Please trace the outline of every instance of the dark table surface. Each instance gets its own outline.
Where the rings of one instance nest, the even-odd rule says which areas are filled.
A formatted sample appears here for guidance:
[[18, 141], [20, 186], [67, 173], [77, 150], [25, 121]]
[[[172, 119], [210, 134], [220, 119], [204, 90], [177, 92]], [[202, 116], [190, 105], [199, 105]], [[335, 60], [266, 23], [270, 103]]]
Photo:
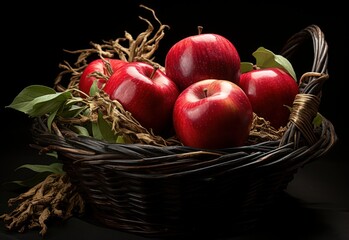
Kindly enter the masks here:
[[[346, 88], [348, 77], [346, 56], [348, 56], [348, 18], [337, 6], [333, 8], [318, 4], [307, 8], [298, 5], [276, 6], [261, 2], [257, 4], [246, 3], [234, 8], [225, 1], [204, 2], [188, 5], [188, 1], [145, 1], [123, 1], [113, 8], [113, 14], [104, 14], [102, 19], [93, 14], [106, 13], [85, 4], [76, 8], [57, 2], [49, 6], [28, 2], [19, 9], [16, 2], [8, 3], [6, 12], [18, 20], [14, 21], [1, 14], [3, 55], [2, 62], [2, 87], [0, 115], [2, 130], [2, 144], [0, 156], [0, 214], [8, 211], [7, 200], [19, 194], [5, 187], [4, 183], [22, 178], [29, 173], [24, 170], [14, 170], [24, 163], [47, 163], [47, 159], [38, 155], [36, 150], [30, 148], [31, 138], [29, 131], [31, 120], [21, 113], [3, 108], [26, 86], [33, 84], [42, 84], [51, 86], [58, 72], [58, 66], [67, 56], [62, 49], [73, 50], [87, 48], [90, 41], [97, 42], [123, 36], [125, 29], [134, 35], [144, 30], [145, 24], [139, 20], [138, 15], [150, 17], [137, 7], [141, 3], [155, 9], [160, 20], [171, 27], [166, 33], [158, 51], [157, 59], [162, 62], [167, 49], [178, 39], [196, 33], [197, 25], [203, 25], [205, 31], [219, 33], [234, 41], [244, 61], [251, 60], [251, 53], [261, 46], [278, 51], [289, 37], [310, 24], [318, 24], [325, 34], [329, 49], [328, 69], [330, 78], [324, 85], [320, 112], [332, 122], [340, 140], [329, 153], [300, 169], [296, 174], [284, 193], [270, 211], [264, 214], [262, 223], [254, 230], [239, 236], [231, 235], [215, 239], [236, 239], [243, 240], [251, 239], [349, 240], [349, 172], [347, 110], [348, 101]], [[50, 224], [45, 240], [61, 239], [150, 239], [101, 226], [87, 217], [83, 218], [74, 217], [64, 222]], [[0, 222], [0, 240], [15, 239], [42, 239], [36, 230], [21, 233], [9, 232], [5, 229], [3, 222]], [[312, 63], [311, 51], [305, 51], [300, 53], [294, 65], [300, 71], [308, 70]]]

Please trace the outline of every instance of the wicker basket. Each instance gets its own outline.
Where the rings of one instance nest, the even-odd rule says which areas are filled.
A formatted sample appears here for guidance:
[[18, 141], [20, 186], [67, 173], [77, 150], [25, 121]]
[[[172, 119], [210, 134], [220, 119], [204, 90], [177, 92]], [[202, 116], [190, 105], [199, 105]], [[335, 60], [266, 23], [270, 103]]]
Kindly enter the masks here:
[[233, 148], [216, 150], [198, 149], [182, 146], [171, 146], [163, 147], [140, 144], [111, 144], [89, 137], [79, 137], [68, 134], [61, 136], [48, 131], [43, 118], [37, 118], [34, 123], [32, 132], [35, 144], [45, 151], [56, 151], [63, 162], [65, 170], [91, 208], [93, 217], [109, 227], [144, 236], [175, 236], [196, 231], [221, 231], [225, 229], [238, 233], [255, 227], [262, 214], [275, 200], [277, 195], [285, 189], [299, 168], [328, 152], [338, 139], [333, 126], [323, 115], [321, 126], [314, 127], [312, 122], [318, 111], [323, 83], [328, 79], [327, 68], [327, 45], [322, 32], [317, 25], [310, 25], [290, 38], [281, 52], [282, 56], [289, 57], [306, 40], [312, 40], [314, 50], [313, 69], [304, 75], [299, 85], [300, 91], [294, 102], [293, 110], [286, 131], [281, 139], [276, 141], [266, 141], [256, 144]]

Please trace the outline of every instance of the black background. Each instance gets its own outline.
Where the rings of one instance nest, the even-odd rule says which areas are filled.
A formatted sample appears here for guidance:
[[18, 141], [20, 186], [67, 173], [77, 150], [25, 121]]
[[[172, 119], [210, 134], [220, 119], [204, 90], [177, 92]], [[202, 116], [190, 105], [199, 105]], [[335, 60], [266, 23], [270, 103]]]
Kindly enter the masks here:
[[[328, 155], [304, 168], [291, 183], [288, 192], [292, 198], [288, 198], [279, 206], [282, 211], [271, 217], [273, 226], [257, 234], [252, 233], [245, 237], [232, 237], [231, 239], [297, 239], [347, 239], [349, 235], [345, 226], [349, 226], [348, 156], [346, 151], [348, 131], [346, 124], [348, 72], [348, 18], [339, 7], [312, 5], [308, 7], [293, 5], [289, 6], [269, 5], [265, 3], [241, 3], [237, 6], [232, 2], [219, 1], [191, 3], [187, 1], [130, 1], [107, 3], [98, 2], [91, 4], [83, 3], [72, 6], [72, 3], [56, 2], [47, 4], [25, 3], [18, 6], [11, 2], [4, 11], [7, 15], [1, 14], [1, 44], [2, 64], [1, 73], [2, 83], [0, 117], [1, 115], [2, 137], [0, 179], [2, 183], [18, 179], [28, 173], [14, 170], [23, 163], [43, 163], [45, 160], [27, 145], [32, 141], [29, 132], [31, 120], [21, 113], [5, 108], [24, 87], [34, 84], [41, 84], [52, 86], [54, 79], [59, 71], [58, 64], [71, 57], [63, 51], [90, 48], [89, 41], [97, 43], [123, 36], [125, 30], [135, 37], [148, 26], [138, 16], [152, 19], [150, 12], [138, 7], [140, 3], [152, 8], [162, 23], [170, 26], [160, 43], [160, 47], [155, 55], [158, 62], [163, 63], [167, 51], [172, 44], [184, 37], [196, 34], [198, 25], [202, 25], [205, 32], [213, 32], [223, 35], [232, 41], [238, 50], [243, 61], [253, 61], [252, 52], [262, 46], [277, 53], [289, 37], [311, 24], [317, 24], [323, 31], [329, 47], [329, 58], [328, 69], [330, 77], [324, 86], [322, 99], [319, 111], [334, 124], [339, 139], [338, 143]], [[111, 239], [117, 236], [124, 239], [142, 239], [137, 237], [101, 227], [74, 218], [63, 225], [50, 226], [48, 239], [59, 239], [70, 236], [86, 236], [82, 239], [94, 239], [98, 236], [103, 236], [97, 239]], [[293, 64], [298, 74], [311, 70], [312, 59], [312, 43], [298, 53]], [[38, 236], [36, 231], [23, 234], [7, 233], [4, 238], [34, 239]], [[1, 210], [6, 212], [6, 200], [17, 193], [1, 189]], [[0, 237], [5, 232], [1, 225]]]

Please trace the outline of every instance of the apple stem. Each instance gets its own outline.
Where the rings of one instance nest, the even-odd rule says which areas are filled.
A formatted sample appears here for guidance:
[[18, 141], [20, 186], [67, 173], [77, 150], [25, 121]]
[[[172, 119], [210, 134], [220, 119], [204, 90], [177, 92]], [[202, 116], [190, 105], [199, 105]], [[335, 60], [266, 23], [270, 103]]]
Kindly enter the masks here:
[[208, 94], [207, 96], [208, 89], [206, 88], [203, 89], [204, 95], [204, 97], [207, 98]]
[[253, 70], [257, 70], [261, 68], [255, 64], [253, 66]]
[[198, 26], [198, 33], [200, 36], [201, 32], [202, 34], [203, 26]]
[[151, 79], [152, 79], [155, 73], [159, 68], [160, 67], [156, 64], [153, 65], [153, 70], [150, 76], [148, 77]]

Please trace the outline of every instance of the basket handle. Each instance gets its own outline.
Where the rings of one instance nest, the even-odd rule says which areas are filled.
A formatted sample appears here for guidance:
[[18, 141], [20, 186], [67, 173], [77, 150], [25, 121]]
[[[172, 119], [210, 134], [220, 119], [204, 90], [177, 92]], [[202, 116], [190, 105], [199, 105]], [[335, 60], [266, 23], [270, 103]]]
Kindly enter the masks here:
[[281, 51], [281, 54], [288, 59], [303, 42], [311, 37], [313, 43], [314, 57], [312, 68], [310, 72], [303, 74], [299, 80], [299, 86], [300, 92], [296, 97], [293, 103], [292, 109], [286, 131], [281, 140], [279, 145], [284, 145], [290, 142], [294, 142], [296, 148], [299, 144], [303, 136], [309, 145], [313, 145], [317, 140], [314, 131], [313, 120], [318, 113], [321, 97], [323, 84], [329, 77], [327, 70], [328, 56], [328, 46], [324, 34], [318, 26], [313, 24], [305, 28], [291, 37], [286, 43]]

